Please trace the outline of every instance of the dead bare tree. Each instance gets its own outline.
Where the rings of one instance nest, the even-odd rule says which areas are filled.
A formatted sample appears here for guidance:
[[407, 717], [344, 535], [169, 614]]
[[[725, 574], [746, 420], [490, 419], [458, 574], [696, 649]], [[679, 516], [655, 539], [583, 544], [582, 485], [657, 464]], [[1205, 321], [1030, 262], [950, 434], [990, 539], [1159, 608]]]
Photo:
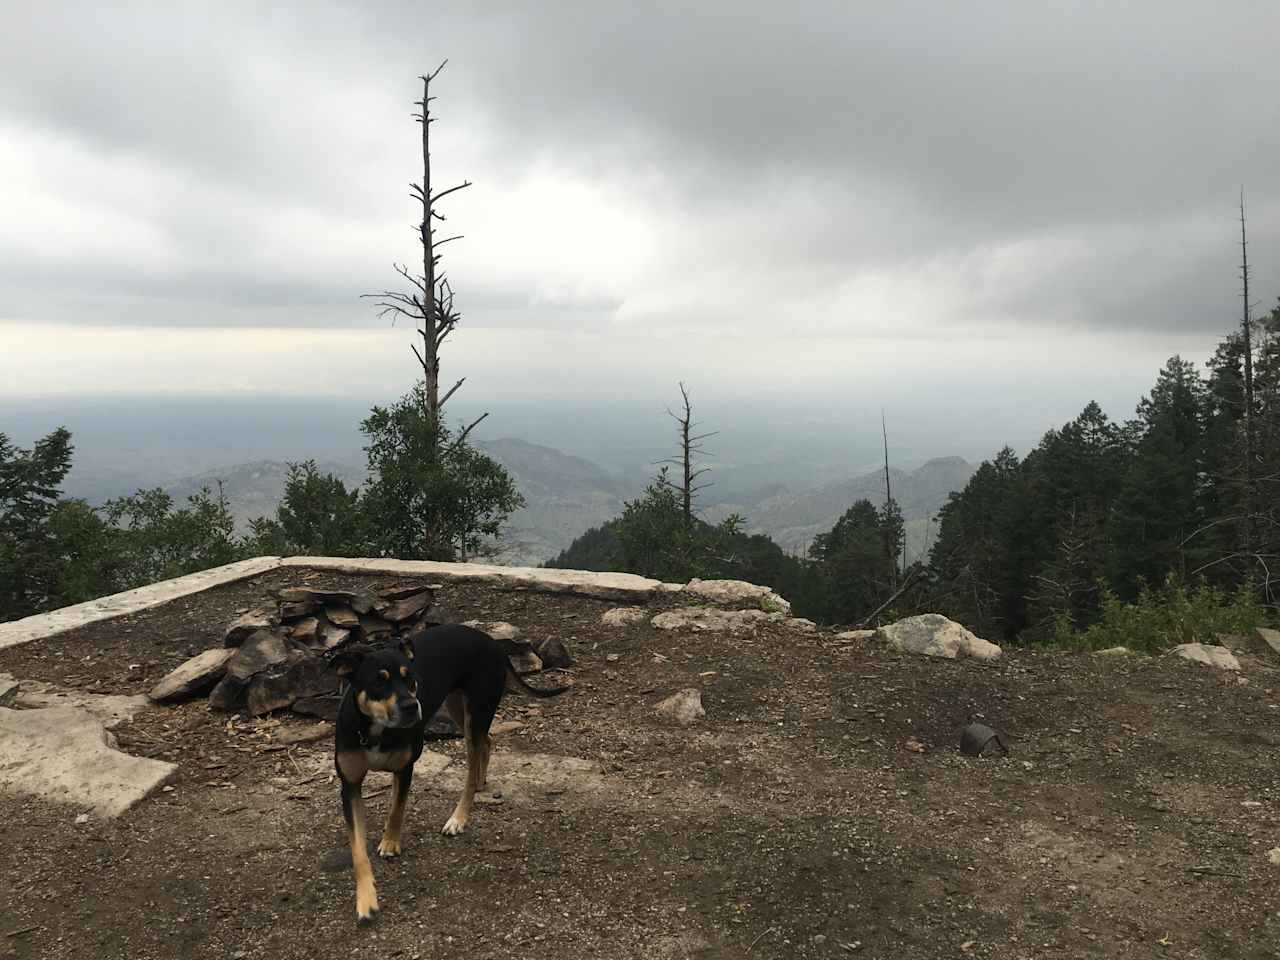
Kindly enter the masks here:
[[1241, 243], [1242, 255], [1241, 274], [1243, 289], [1242, 325], [1244, 382], [1244, 408], [1243, 413], [1245, 432], [1244, 473], [1244, 506], [1243, 551], [1246, 555], [1252, 554], [1254, 547], [1253, 529], [1254, 525], [1256, 438], [1254, 418], [1253, 348], [1251, 306], [1249, 290], [1249, 272], [1247, 254], [1246, 224], [1242, 189], [1241, 187], [1240, 203]]
[[[883, 541], [886, 569], [890, 578], [889, 587], [892, 591], [897, 586], [897, 559], [892, 542], [892, 532], [887, 521], [890, 514], [890, 506], [893, 502], [891, 491], [887, 439], [887, 430], [884, 410], [882, 407], [882, 433], [884, 449], [885, 511], [886, 521], [884, 525]], [[905, 536], [903, 547], [905, 552]]]
[[[470, 186], [469, 180], [434, 193], [431, 180], [430, 125], [436, 121], [430, 114], [430, 104], [435, 98], [429, 94], [430, 85], [447, 63], [446, 59], [432, 73], [420, 77], [423, 83], [423, 98], [415, 103], [422, 112], [411, 114], [422, 127], [423, 180], [421, 184], [410, 183], [411, 196], [422, 205], [422, 219], [412, 227], [418, 233], [423, 252], [422, 274], [412, 274], [405, 264], [394, 263], [394, 268], [410, 285], [410, 292], [386, 291], [365, 296], [375, 300], [380, 309], [379, 316], [404, 317], [414, 323], [422, 339], [421, 350], [415, 343], [410, 346], [422, 369], [424, 386], [423, 397], [424, 412], [431, 424], [439, 424], [440, 410], [466, 380], [460, 378], [441, 398], [439, 380], [440, 368], [439, 351], [444, 342], [457, 326], [460, 316], [454, 305], [454, 293], [446, 275], [440, 268], [440, 246], [463, 238], [457, 235], [437, 239], [433, 221], [446, 222], [446, 217], [436, 208], [439, 201], [450, 194]], [[461, 431], [453, 445], [460, 445], [475, 426], [489, 415], [487, 411]]]
[[709, 471], [708, 467], [695, 468], [694, 455], [706, 453], [700, 441], [716, 435], [718, 431], [697, 435], [693, 433], [698, 424], [692, 421], [691, 404], [688, 391], [681, 381], [679, 385], [682, 396], [683, 414], [679, 415], [669, 410], [667, 412], [678, 424], [680, 452], [678, 457], [661, 460], [656, 463], [677, 466], [682, 470], [682, 482], [677, 489], [681, 496], [683, 516], [686, 528], [692, 525], [694, 497], [698, 492], [709, 487], [710, 483], [698, 484], [697, 479]]

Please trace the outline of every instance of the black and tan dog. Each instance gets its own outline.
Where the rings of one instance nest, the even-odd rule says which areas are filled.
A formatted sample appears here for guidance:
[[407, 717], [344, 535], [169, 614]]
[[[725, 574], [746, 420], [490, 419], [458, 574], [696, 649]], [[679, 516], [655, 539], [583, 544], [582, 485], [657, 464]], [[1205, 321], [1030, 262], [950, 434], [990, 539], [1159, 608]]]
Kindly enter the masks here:
[[571, 687], [540, 689], [529, 686], [513, 671], [505, 645], [481, 631], [461, 625], [431, 625], [395, 648], [379, 650], [359, 646], [343, 649], [333, 656], [335, 671], [349, 683], [338, 713], [335, 734], [336, 762], [356, 884], [357, 922], [368, 923], [379, 908], [367, 850], [362, 784], [370, 769], [394, 773], [395, 790], [378, 851], [383, 858], [397, 857], [401, 851], [401, 829], [414, 766], [423, 751], [425, 725], [443, 704], [463, 734], [469, 763], [462, 795], [441, 833], [460, 835], [469, 821], [475, 793], [485, 786], [491, 749], [490, 727], [505, 689], [509, 687], [540, 697], [557, 696]]

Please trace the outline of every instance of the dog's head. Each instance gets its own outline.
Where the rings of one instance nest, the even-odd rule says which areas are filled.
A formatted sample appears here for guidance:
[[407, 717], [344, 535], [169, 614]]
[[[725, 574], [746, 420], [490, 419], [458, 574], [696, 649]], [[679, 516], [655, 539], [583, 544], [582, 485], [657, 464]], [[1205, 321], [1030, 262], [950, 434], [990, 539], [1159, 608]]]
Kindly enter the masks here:
[[332, 658], [333, 669], [350, 684], [355, 705], [372, 723], [389, 728], [412, 727], [422, 720], [421, 706], [417, 698], [417, 679], [412, 664], [412, 646], [404, 644], [396, 648], [376, 649], [361, 645], [354, 645], [338, 651]]

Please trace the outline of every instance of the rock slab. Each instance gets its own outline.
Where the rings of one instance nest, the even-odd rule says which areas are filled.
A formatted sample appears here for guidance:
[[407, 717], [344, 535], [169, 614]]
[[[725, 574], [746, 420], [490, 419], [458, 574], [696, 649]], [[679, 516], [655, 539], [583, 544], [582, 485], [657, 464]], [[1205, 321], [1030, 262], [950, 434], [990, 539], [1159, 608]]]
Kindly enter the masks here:
[[107, 732], [102, 723], [87, 711], [70, 705], [27, 710], [0, 709], [0, 788], [7, 793], [27, 795], [74, 805], [105, 818], [118, 817], [160, 787], [176, 773], [177, 765], [152, 759], [129, 756], [115, 749], [114, 738]]
[[160, 680], [148, 693], [148, 698], [157, 703], [178, 702], [206, 693], [222, 678], [226, 671], [228, 660], [239, 652], [234, 648], [220, 647], [207, 650], [188, 660]]
[[1280, 630], [1263, 627], [1256, 627], [1255, 632], [1258, 638], [1270, 647], [1276, 654], [1280, 655]]
[[1171, 649], [1171, 653], [1180, 657], [1223, 670], [1237, 671], [1241, 669], [1239, 662], [1231, 651], [1221, 646], [1196, 643], [1179, 644]]
[[684, 592], [713, 603], [729, 605], [739, 603], [750, 603], [767, 612], [778, 613], [789, 616], [791, 612], [791, 604], [769, 588], [743, 581], [733, 580], [705, 580], [694, 578], [684, 588]]
[[906, 618], [880, 628], [876, 632], [876, 637], [898, 651], [943, 658], [956, 659], [962, 656], [987, 661], [997, 659], [1001, 654], [1000, 647], [976, 636], [961, 625], [939, 614], [929, 613]]

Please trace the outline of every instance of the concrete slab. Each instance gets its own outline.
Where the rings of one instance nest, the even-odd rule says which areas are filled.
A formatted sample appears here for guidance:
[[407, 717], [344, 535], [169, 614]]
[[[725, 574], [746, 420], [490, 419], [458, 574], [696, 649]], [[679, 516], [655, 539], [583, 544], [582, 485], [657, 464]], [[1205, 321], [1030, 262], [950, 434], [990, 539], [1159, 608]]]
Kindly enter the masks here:
[[260, 557], [234, 563], [41, 614], [0, 624], [0, 649], [51, 636], [91, 623], [139, 611], [220, 585], [248, 578], [275, 569], [280, 562], [278, 557]]
[[131, 719], [142, 710], [151, 705], [144, 695], [133, 696], [97, 694], [59, 686], [42, 681], [20, 680], [13, 706], [20, 709], [34, 710], [52, 707], [74, 707], [84, 710], [97, 719], [108, 730]]
[[114, 739], [89, 711], [70, 705], [18, 711], [0, 707], [0, 790], [10, 794], [26, 795], [68, 804], [109, 819], [121, 815], [169, 780], [178, 768], [173, 764], [146, 758], [133, 757], [114, 749]]
[[294, 566], [349, 573], [371, 573], [434, 578], [440, 580], [482, 582], [505, 588], [572, 594], [618, 600], [643, 600], [657, 593], [683, 589], [683, 585], [671, 585], [633, 574], [502, 566], [482, 564], [399, 560], [379, 558], [343, 558], [299, 556], [285, 558], [279, 562], [282, 567]]

